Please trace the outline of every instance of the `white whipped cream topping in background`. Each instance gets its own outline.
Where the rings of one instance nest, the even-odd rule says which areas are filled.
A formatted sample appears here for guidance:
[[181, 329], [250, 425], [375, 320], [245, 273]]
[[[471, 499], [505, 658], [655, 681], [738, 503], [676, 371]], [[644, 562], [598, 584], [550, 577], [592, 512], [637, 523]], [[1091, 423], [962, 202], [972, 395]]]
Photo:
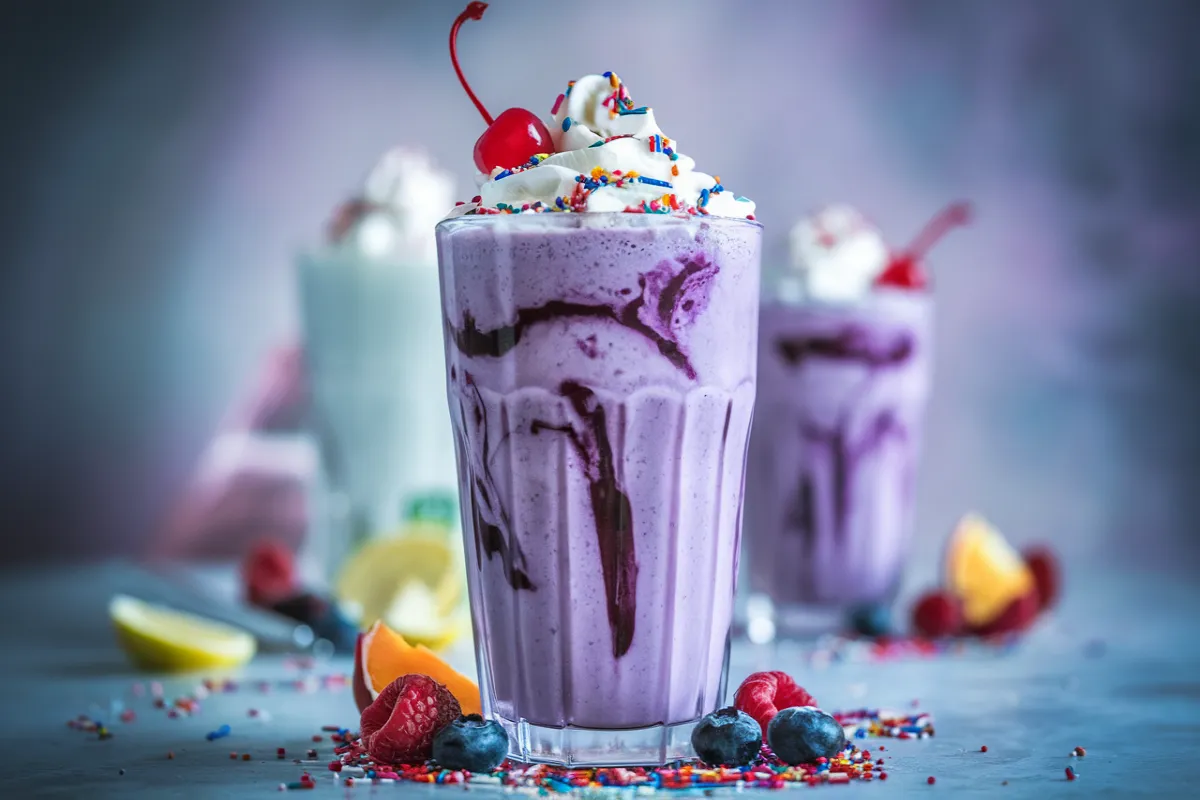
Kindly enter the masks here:
[[[626, 180], [622, 186], [608, 185], [595, 189], [588, 195], [585, 210], [591, 212], [618, 212], [674, 194], [682, 206], [702, 206], [713, 216], [744, 218], [755, 213], [755, 204], [727, 190], [711, 193], [716, 181], [713, 176], [695, 170], [694, 160], [678, 153], [676, 141], [668, 139], [666, 144], [654, 148], [655, 138], [663, 136], [649, 107], [635, 107], [639, 113], [611, 114], [615, 106], [628, 113], [624, 100], [630, 97], [618, 78], [590, 74], [573, 83], [547, 124], [557, 151], [535, 167], [505, 175], [506, 170], [495, 170], [491, 176], [481, 176], [480, 206], [494, 209], [501, 203], [518, 207], [539, 201], [552, 207], [558, 197], [569, 197], [576, 191], [578, 175], [590, 176], [595, 167], [625, 175], [632, 171], [670, 186]], [[455, 209], [460, 214], [475, 209], [472, 204]], [[676, 160], [662, 150], [666, 146], [676, 153]], [[613, 136], [631, 136], [596, 145]]]
[[362, 194], [357, 199], [364, 204], [353, 212], [353, 220], [346, 231], [335, 243], [336, 247], [353, 248], [369, 257], [397, 256], [405, 260], [436, 263], [436, 245], [434, 227], [454, 205], [454, 183], [450, 175], [437, 168], [423, 151], [405, 147], [397, 147], [387, 152], [366, 177]]
[[831, 205], [798, 222], [791, 231], [790, 238], [793, 272], [791, 277], [801, 279], [801, 293], [809, 299], [834, 303], [854, 302], [869, 294], [877, 277], [886, 269], [890, 258], [890, 251], [879, 230], [852, 207], [845, 205]]

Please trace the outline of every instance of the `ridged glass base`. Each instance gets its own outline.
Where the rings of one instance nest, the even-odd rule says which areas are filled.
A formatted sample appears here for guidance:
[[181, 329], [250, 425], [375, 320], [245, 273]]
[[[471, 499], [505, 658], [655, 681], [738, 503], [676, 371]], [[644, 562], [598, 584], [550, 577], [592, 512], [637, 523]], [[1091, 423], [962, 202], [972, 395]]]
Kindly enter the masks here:
[[696, 759], [690, 742], [691, 732], [700, 719], [684, 723], [617, 730], [588, 729], [575, 727], [555, 728], [533, 725], [523, 720], [517, 721], [498, 718], [510, 735], [509, 757], [515, 761], [577, 767], [620, 766], [644, 766], [661, 765], [677, 760]]

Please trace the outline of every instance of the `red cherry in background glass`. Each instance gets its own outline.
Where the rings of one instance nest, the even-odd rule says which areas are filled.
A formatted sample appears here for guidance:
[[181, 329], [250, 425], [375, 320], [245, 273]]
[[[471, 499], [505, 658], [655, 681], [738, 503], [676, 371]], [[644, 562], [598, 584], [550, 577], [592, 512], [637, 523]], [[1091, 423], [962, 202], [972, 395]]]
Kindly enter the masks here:
[[960, 201], [950, 205], [933, 218], [918, 235], [906, 250], [893, 255], [887, 267], [876, 280], [877, 285], [894, 287], [912, 290], [920, 290], [926, 288], [928, 280], [921, 263], [928, 252], [949, 230], [967, 224], [971, 215], [971, 209], [968, 203]]
[[474, 162], [482, 173], [489, 173], [496, 167], [509, 168], [523, 164], [536, 154], [555, 152], [549, 130], [536, 115], [526, 109], [510, 108], [494, 119], [489, 113], [470, 87], [458, 62], [456, 41], [459, 29], [466, 20], [481, 20], [488, 3], [472, 1], [457, 18], [451, 28], [449, 42], [452, 64], [465, 91], [489, 126], [474, 145]]

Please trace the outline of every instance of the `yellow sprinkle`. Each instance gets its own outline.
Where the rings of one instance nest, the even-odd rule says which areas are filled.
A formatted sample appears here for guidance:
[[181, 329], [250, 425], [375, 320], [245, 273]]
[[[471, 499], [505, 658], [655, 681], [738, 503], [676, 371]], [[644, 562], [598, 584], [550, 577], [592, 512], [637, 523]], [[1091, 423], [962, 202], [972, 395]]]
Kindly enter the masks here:
[[640, 177], [640, 174], [635, 170], [631, 170], [625, 174], [627, 178], [635, 178]]
[[721, 180], [720, 176], [714, 176], [714, 182], [720, 185], [721, 181]]
[[614, 89], [619, 87], [620, 83], [618, 76], [614, 73], [610, 73], [610, 84]]
[[597, 179], [605, 172], [601, 167], [597, 166], [592, 169], [590, 174], [592, 178]]

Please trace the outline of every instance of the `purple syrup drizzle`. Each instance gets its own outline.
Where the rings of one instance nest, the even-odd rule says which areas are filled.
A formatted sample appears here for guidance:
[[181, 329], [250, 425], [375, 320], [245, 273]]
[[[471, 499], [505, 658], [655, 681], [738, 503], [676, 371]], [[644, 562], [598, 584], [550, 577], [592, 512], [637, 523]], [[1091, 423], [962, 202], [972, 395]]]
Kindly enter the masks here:
[[[848, 427], [853, 405], [848, 404], [831, 429], [827, 429], [808, 422], [802, 423], [801, 430], [806, 439], [825, 448], [831, 460], [834, 530], [834, 539], [844, 542], [849, 514], [852, 476], [863, 459], [877, 450], [889, 436], [906, 437], [907, 431], [891, 408], [881, 411], [858, 441], [851, 445]], [[791, 368], [798, 369], [811, 358], [860, 363], [868, 369], [868, 386], [882, 369], [900, 366], [910, 359], [915, 349], [914, 337], [906, 331], [880, 346], [873, 343], [869, 332], [857, 325], [850, 325], [835, 334], [776, 338], [775, 350]], [[803, 471], [787, 518], [788, 526], [799, 534], [810, 550], [816, 538], [815, 489], [812, 475]]]
[[[518, 309], [514, 322], [491, 330], [480, 330], [470, 312], [463, 312], [461, 327], [445, 318], [446, 329], [457, 350], [466, 357], [501, 357], [513, 349], [531, 327], [561, 319], [575, 318], [608, 319], [650, 340], [667, 360], [693, 381], [698, 375], [680, 346], [676, 331], [694, 322], [708, 305], [709, 293], [719, 268], [702, 254], [662, 263], [638, 278], [641, 295], [623, 306], [553, 300], [539, 306]], [[572, 380], [561, 383], [558, 391], [570, 403], [585, 426], [582, 432], [569, 425], [557, 426], [535, 421], [531, 431], [552, 430], [566, 434], [585, 464], [604, 580], [614, 656], [620, 658], [629, 650], [635, 632], [637, 567], [631, 502], [616, 480], [614, 454], [607, 430], [606, 413], [592, 390]], [[500, 552], [508, 581], [514, 590], [534, 588], [525, 572], [515, 566], [526, 563], [516, 541], [499, 526], [485, 522], [477, 510], [482, 503], [496, 512], [506, 528], [508, 517], [486, 484], [493, 484], [488, 467], [491, 457], [484, 423], [482, 483], [476, 475], [473, 487], [473, 516], [477, 545], [489, 553]], [[483, 405], [478, 389], [467, 375], [481, 409]], [[627, 288], [617, 291], [623, 297], [633, 292]]]
[[519, 309], [513, 322], [490, 330], [480, 330], [470, 312], [464, 312], [460, 327], [447, 318], [445, 324], [457, 349], [467, 357], [500, 357], [512, 350], [531, 327], [560, 319], [577, 318], [608, 319], [644, 337], [653, 343], [664, 357], [690, 379], [696, 379], [696, 371], [674, 335], [676, 328], [693, 320], [707, 305], [707, 293], [719, 269], [702, 256], [688, 258], [679, 272], [673, 272], [670, 260], [660, 263], [655, 269], [638, 277], [642, 295], [621, 307], [607, 304], [552, 300], [542, 305]]
[[630, 500], [617, 481], [614, 454], [607, 427], [606, 411], [591, 389], [570, 380], [560, 384], [559, 392], [570, 404], [583, 423], [581, 430], [570, 424], [557, 425], [535, 420], [530, 429], [535, 435], [544, 430], [564, 433], [574, 447], [585, 466], [604, 581], [614, 657], [619, 658], [629, 650], [634, 634], [636, 610], [636, 581], [638, 570], [635, 552], [633, 515]]
[[[456, 438], [459, 463], [465, 465], [466, 474], [470, 477], [471, 505], [471, 520], [476, 542], [477, 565], [481, 568], [484, 555], [490, 561], [493, 555], [499, 555], [505, 577], [514, 590], [537, 591], [525, 570], [526, 560], [519, 543], [511, 533], [511, 525], [507, 511], [500, 504], [495, 480], [490, 471], [491, 452], [487, 420], [487, 412], [480, 391], [469, 373], [464, 373], [465, 382], [476, 396], [472, 413], [475, 428], [481, 431], [481, 446], [483, 455], [478, 473], [471, 468], [465, 444], [467, 438], [464, 430]], [[461, 418], [465, 424], [467, 420], [467, 412], [460, 394], [459, 403]], [[483, 514], [485, 508], [498, 521], [490, 523]]]

